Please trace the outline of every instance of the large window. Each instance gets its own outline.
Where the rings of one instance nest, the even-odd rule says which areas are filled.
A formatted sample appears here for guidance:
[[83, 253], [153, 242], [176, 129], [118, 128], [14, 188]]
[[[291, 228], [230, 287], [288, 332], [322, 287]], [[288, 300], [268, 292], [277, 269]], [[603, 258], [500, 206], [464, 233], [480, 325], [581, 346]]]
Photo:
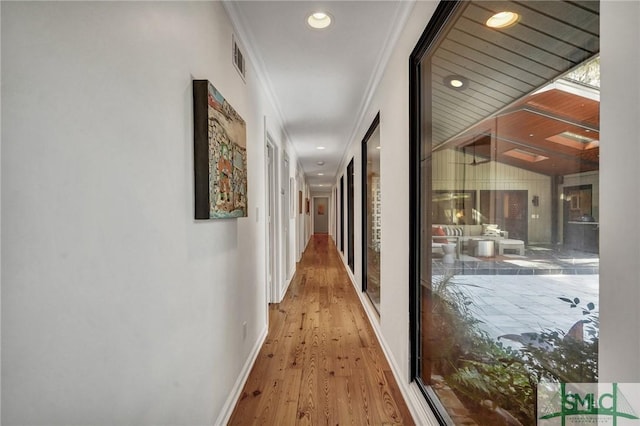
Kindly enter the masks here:
[[355, 222], [354, 201], [354, 160], [353, 157], [347, 166], [347, 212], [348, 216], [347, 221], [348, 234], [347, 243], [347, 262], [352, 272], [355, 272], [355, 257], [354, 244], [355, 237], [354, 226]]
[[344, 176], [341, 176], [339, 186], [339, 194], [340, 216], [339, 220], [340, 226], [339, 236], [340, 246], [340, 250], [344, 255], [344, 243], [345, 235], [344, 216], [345, 212], [344, 205], [345, 205], [344, 198]]
[[500, 2], [442, 2], [411, 56], [411, 302], [412, 374], [443, 423], [492, 425], [536, 423], [536, 385], [540, 382], [597, 382], [599, 259], [598, 250], [599, 214], [599, 2]]
[[379, 113], [368, 130], [362, 142], [362, 181], [363, 195], [362, 199], [363, 225], [363, 288], [379, 314], [381, 293], [380, 282], [381, 233], [380, 155], [381, 149], [380, 142]]

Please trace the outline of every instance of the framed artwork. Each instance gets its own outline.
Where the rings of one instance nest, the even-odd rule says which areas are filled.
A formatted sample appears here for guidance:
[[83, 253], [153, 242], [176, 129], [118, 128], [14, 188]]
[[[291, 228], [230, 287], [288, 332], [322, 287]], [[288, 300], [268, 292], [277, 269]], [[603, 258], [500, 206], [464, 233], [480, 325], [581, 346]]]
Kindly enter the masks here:
[[303, 213], [302, 198], [302, 191], [298, 191], [298, 213], [301, 214]]
[[248, 212], [247, 207], [247, 166], [246, 143], [246, 125], [243, 119], [208, 80], [193, 80], [194, 124], [194, 166], [195, 188], [195, 219], [217, 219], [246, 217]]
[[308, 214], [309, 214], [310, 210], [310, 202], [309, 198], [306, 198], [306, 204], [305, 213]]

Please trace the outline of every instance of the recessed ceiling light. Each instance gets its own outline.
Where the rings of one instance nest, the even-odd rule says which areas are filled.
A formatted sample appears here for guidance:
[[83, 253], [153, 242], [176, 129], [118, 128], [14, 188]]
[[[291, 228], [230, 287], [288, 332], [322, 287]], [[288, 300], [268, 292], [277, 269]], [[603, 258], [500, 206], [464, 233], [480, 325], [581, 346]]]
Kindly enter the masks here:
[[381, 149], [381, 146], [379, 145], [375, 148], [379, 150]]
[[323, 146], [317, 146], [318, 151], [319, 150], [322, 150], [327, 149]]
[[486, 21], [486, 25], [491, 28], [496, 28], [500, 29], [507, 28], [515, 24], [519, 21], [520, 17], [517, 13], [508, 11], [503, 11], [493, 15]]
[[324, 176], [324, 173], [318, 173], [318, 176]]
[[322, 166], [323, 165], [326, 163], [323, 161], [318, 161], [317, 164], [318, 165]]
[[467, 88], [468, 86], [468, 80], [464, 77], [457, 75], [452, 75], [445, 77], [444, 80], [445, 85], [451, 88], [458, 90], [463, 90]]
[[327, 28], [331, 24], [332, 20], [331, 16], [327, 13], [323, 12], [315, 12], [307, 17], [307, 22], [309, 26], [315, 29], [322, 29]]

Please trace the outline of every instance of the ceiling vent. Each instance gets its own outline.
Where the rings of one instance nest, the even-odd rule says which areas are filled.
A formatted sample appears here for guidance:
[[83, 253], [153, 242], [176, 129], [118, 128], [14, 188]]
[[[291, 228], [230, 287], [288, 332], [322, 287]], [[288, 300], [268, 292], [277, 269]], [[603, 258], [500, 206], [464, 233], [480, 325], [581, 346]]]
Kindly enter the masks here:
[[235, 35], [232, 38], [233, 49], [232, 50], [232, 60], [235, 67], [241, 76], [244, 82], [246, 73], [245, 62], [245, 58], [236, 40]]

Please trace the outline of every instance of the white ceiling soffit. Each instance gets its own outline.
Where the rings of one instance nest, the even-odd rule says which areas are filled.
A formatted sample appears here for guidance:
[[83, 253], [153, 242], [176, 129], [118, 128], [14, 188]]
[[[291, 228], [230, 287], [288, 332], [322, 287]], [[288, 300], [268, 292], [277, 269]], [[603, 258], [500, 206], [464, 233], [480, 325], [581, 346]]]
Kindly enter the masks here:
[[[338, 168], [351, 142], [364, 136], [356, 134], [362, 126], [366, 109], [381, 78], [392, 51], [414, 5], [414, 1], [265, 1], [225, 1], [224, 4], [259, 80], [265, 88], [283, 125], [286, 136], [296, 152], [309, 184], [332, 185], [337, 178]], [[332, 26], [324, 30], [311, 29], [306, 22], [307, 16], [316, 11], [328, 12], [333, 18]], [[324, 161], [324, 166], [317, 165], [318, 161]]]

